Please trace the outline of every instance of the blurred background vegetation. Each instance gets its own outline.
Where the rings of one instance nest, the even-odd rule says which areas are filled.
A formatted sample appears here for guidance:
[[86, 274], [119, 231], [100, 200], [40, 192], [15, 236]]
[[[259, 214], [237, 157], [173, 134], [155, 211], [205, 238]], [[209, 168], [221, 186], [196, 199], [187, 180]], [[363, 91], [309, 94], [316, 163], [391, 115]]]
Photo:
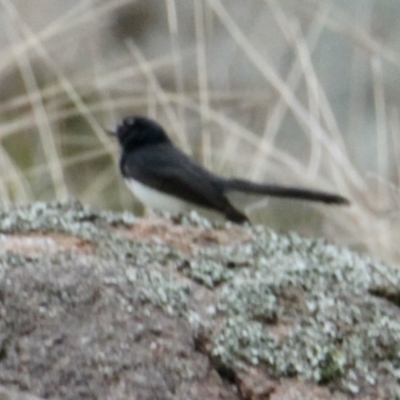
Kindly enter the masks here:
[[400, 2], [396, 0], [228, 0], [118, 0], [108, 1], [82, 0], [78, 2], [0, 0], [0, 203], [18, 203], [74, 197], [97, 208], [126, 209], [140, 213], [141, 209], [121, 181], [117, 168], [118, 148], [105, 131], [126, 115], [143, 114], [155, 118], [164, 125], [175, 142], [207, 167], [223, 175], [335, 191], [350, 198], [353, 205], [347, 209], [266, 199], [247, 208], [252, 221], [283, 230], [291, 229], [315, 236], [321, 235], [392, 261], [399, 262], [400, 217], [399, 213], [400, 147]]

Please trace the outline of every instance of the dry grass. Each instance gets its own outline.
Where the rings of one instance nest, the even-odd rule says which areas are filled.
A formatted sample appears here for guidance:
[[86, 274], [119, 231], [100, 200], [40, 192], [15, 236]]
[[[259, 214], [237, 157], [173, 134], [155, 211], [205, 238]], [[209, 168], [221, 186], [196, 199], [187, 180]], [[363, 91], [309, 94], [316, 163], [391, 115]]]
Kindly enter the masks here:
[[[165, 38], [170, 46], [150, 49], [134, 37], [117, 44], [111, 39], [112, 21], [117, 12], [133, 3], [127, 0], [109, 2], [81, 1], [39, 24], [19, 1], [0, 0], [0, 13], [3, 17], [3, 31], [7, 38], [0, 51], [0, 142], [0, 202], [5, 203], [66, 198], [71, 195], [99, 207], [127, 208], [133, 201], [120, 182], [115, 165], [118, 150], [103, 128], [115, 124], [123, 114], [143, 113], [162, 121], [182, 149], [195, 155], [205, 165], [219, 173], [333, 190], [350, 197], [353, 204], [349, 210], [314, 208], [325, 218], [318, 221], [319, 230], [304, 230], [316, 234], [330, 235], [337, 241], [359, 247], [392, 261], [400, 261], [399, 239], [400, 121], [398, 102], [387, 94], [386, 74], [398, 79], [400, 66], [400, 53], [367, 31], [362, 21], [353, 21], [332, 2], [304, 1], [299, 12], [297, 2], [268, 0], [253, 7], [250, 23], [245, 24], [239, 9], [219, 0], [194, 1], [191, 17], [193, 41], [188, 41], [181, 13], [182, 2], [175, 0], [165, 0]], [[355, 79], [343, 95], [349, 105], [348, 123], [344, 124], [314, 58], [328, 36], [345, 43], [352, 53], [353, 67], [369, 59], [363, 71], [371, 85], [373, 110], [367, 109], [362, 85]], [[372, 127], [370, 137], [351, 137], [351, 133], [366, 119]], [[256, 29], [266, 15], [276, 28]], [[253, 211], [255, 221], [272, 223]], [[355, 153], [365, 155], [361, 163], [354, 157]], [[258, 84], [251, 83], [254, 75], [259, 80]], [[231, 75], [221, 84], [219, 78]], [[343, 125], [350, 127], [344, 135]]]

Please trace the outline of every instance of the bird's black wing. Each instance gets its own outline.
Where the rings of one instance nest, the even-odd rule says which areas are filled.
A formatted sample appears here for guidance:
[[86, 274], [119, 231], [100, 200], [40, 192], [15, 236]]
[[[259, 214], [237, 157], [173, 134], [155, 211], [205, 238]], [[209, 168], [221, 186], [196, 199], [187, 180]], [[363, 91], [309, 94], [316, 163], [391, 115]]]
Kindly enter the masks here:
[[179, 150], [169, 144], [163, 144], [140, 149], [122, 156], [121, 161], [121, 170], [123, 175], [128, 178], [130, 177], [150, 187], [182, 199], [193, 204], [203, 207], [216, 210], [224, 214], [227, 218], [238, 222], [242, 222], [246, 220], [245, 216], [234, 208], [225, 196], [223, 188], [223, 180], [217, 176], [206, 170]]

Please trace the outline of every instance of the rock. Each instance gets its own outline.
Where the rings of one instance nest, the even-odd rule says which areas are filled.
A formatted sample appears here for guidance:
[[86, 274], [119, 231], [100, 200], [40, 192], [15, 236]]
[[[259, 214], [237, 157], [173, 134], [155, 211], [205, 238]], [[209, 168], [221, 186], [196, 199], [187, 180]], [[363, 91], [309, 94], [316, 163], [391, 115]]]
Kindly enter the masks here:
[[[12, 389], [44, 398], [65, 399], [278, 399], [302, 398], [319, 399], [391, 399], [399, 396], [400, 354], [399, 270], [320, 240], [301, 238], [295, 234], [281, 235], [260, 227], [240, 226], [223, 223], [213, 225], [194, 214], [177, 218], [136, 219], [133, 215], [94, 211], [76, 202], [51, 204], [38, 203], [23, 207], [0, 209], [0, 383], [5, 390]], [[0, 392], [0, 399], [30, 399], [20, 394], [13, 396]]]

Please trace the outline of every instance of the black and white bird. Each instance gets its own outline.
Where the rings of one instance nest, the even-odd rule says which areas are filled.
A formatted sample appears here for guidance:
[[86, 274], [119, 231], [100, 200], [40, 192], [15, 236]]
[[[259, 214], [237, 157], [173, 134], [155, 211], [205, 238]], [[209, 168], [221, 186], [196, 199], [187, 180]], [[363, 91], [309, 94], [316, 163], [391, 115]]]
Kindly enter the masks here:
[[251, 194], [320, 202], [328, 204], [346, 205], [350, 202], [340, 195], [320, 191], [269, 184], [262, 184], [240, 179], [229, 179], [218, 176], [207, 170], [193, 160], [181, 151], [171, 142], [162, 126], [150, 119], [142, 116], [132, 116], [124, 119], [111, 134], [118, 139], [121, 151], [119, 166], [123, 177], [128, 187], [133, 193], [144, 205], [153, 209], [174, 212], [182, 212], [197, 206], [219, 212], [224, 215], [227, 219], [236, 223], [243, 223], [249, 220], [246, 215], [232, 205], [227, 196], [228, 192], [241, 192]]

